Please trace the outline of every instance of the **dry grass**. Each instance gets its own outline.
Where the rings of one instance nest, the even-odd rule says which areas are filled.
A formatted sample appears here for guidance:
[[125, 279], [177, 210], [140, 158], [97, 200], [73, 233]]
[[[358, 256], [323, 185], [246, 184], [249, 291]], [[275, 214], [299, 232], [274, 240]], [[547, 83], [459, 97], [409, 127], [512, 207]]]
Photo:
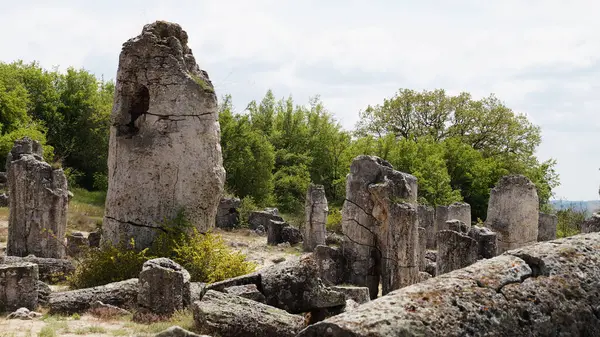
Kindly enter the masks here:
[[9, 215], [9, 211], [8, 207], [0, 207], [0, 220], [8, 220]]

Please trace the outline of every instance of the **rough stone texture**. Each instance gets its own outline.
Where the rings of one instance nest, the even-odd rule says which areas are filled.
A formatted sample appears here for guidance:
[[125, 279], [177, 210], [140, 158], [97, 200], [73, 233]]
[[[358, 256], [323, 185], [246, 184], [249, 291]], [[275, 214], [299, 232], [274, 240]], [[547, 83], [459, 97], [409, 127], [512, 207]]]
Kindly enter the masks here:
[[342, 293], [346, 296], [347, 301], [349, 299], [359, 304], [362, 304], [370, 301], [369, 289], [366, 287], [344, 286], [334, 286], [330, 289]]
[[[388, 251], [383, 247], [379, 247], [379, 243], [388, 244], [392, 237], [397, 232], [395, 228], [389, 228], [389, 224], [402, 223], [404, 220], [390, 219], [383, 226], [373, 213], [377, 202], [377, 210], [390, 210], [394, 212], [408, 214], [416, 211], [416, 205], [409, 210], [395, 205], [394, 201], [402, 201], [416, 204], [417, 190], [417, 181], [414, 176], [395, 171], [389, 163], [377, 157], [361, 155], [355, 158], [352, 162], [346, 184], [346, 198], [342, 210], [342, 230], [345, 236], [342, 246], [344, 255], [347, 260], [348, 272], [347, 282], [355, 285], [368, 287], [372, 298], [377, 297], [381, 273], [383, 262], [381, 256], [388, 257], [395, 254], [403, 254], [409, 250], [404, 247], [402, 253], [398, 251]], [[389, 191], [389, 200], [383, 200], [373, 197], [369, 187], [375, 184], [387, 184]], [[417, 243], [416, 215], [414, 226], [407, 234], [403, 241], [415, 248]], [[411, 266], [405, 265], [401, 268], [408, 268], [409, 273], [417, 265], [415, 260]], [[382, 220], [389, 218], [382, 212], [375, 210]], [[387, 275], [394, 274], [399, 270], [387, 270]], [[399, 258], [388, 260], [394, 264]], [[388, 278], [386, 284], [396, 280]]]
[[323, 337], [351, 336], [355, 337], [404, 336], [475, 336], [600, 336], [600, 319], [597, 314], [600, 297], [598, 290], [600, 281], [600, 233], [591, 233], [548, 242], [543, 242], [507, 252], [500, 256], [480, 261], [468, 267], [398, 290], [349, 312], [344, 313], [308, 327], [300, 333], [298, 337], [318, 336]]
[[452, 204], [447, 206], [437, 206], [435, 213], [435, 233], [445, 229], [449, 229], [447, 226], [447, 221], [452, 220], [458, 220], [470, 226], [471, 222], [471, 208], [469, 204], [462, 202], [456, 202]]
[[281, 230], [281, 243], [289, 242], [292, 246], [293, 245], [297, 244], [303, 240], [302, 234], [300, 230], [294, 227], [288, 225]]
[[187, 218], [201, 233], [214, 227], [217, 210], [223, 190], [225, 175], [220, 144], [220, 127], [218, 122], [217, 97], [207, 73], [199, 68], [188, 44], [188, 35], [178, 24], [160, 21], [143, 26], [142, 34], [124, 42], [119, 60], [110, 132], [108, 160], [108, 174], [109, 180], [103, 229], [103, 239], [116, 244], [135, 239], [136, 249], [147, 248], [154, 240], [164, 219], [173, 219], [181, 209]]
[[166, 315], [173, 314], [176, 310], [180, 310], [184, 308], [184, 300], [189, 292], [190, 286], [190, 276], [189, 272], [172, 260], [165, 258], [157, 258], [144, 262], [142, 270], [139, 275], [139, 287], [137, 301], [140, 307], [148, 309], [155, 314]]
[[88, 247], [89, 243], [88, 239], [80, 232], [74, 232], [66, 236], [67, 242], [67, 255], [74, 257], [79, 255], [82, 251], [82, 247]]
[[29, 309], [23, 307], [18, 309], [7, 316], [8, 319], [30, 320], [34, 318], [41, 317], [42, 315], [43, 314], [34, 311], [30, 311]]
[[138, 297], [138, 279], [134, 278], [128, 280], [117, 282], [95, 287], [61, 292], [55, 292], [51, 294], [49, 303], [50, 313], [61, 313], [65, 314], [80, 313], [89, 309], [92, 303], [96, 301], [100, 301], [106, 304], [114, 305], [120, 307], [131, 307], [135, 305]]
[[418, 210], [418, 221], [419, 227], [425, 228], [426, 238], [426, 249], [436, 249], [436, 245], [435, 236], [436, 232], [435, 221], [435, 210], [433, 207], [425, 205], [418, 205], [417, 212]]
[[259, 225], [255, 230], [254, 228], [254, 232], [259, 236], [265, 236], [266, 234], [265, 228], [261, 225]]
[[90, 305], [90, 309], [88, 310], [97, 311], [101, 311], [102, 315], [105, 315], [110, 317], [113, 316], [124, 316], [129, 315], [132, 313], [130, 311], [123, 309], [113, 305], [103, 303], [103, 302], [99, 301], [95, 301]]
[[39, 279], [44, 282], [53, 283], [66, 280], [66, 277], [70, 275], [75, 269], [75, 267], [71, 261], [66, 259], [42, 258], [30, 255], [25, 257], [9, 256], [4, 256], [2, 262], [5, 264], [18, 264], [24, 262], [29, 262], [38, 265], [39, 275]]
[[537, 192], [534, 184], [526, 177], [522, 175], [503, 176], [491, 191], [485, 225], [497, 234], [498, 246], [498, 253], [528, 245], [537, 242], [538, 232], [539, 210], [539, 202]]
[[209, 337], [211, 336], [203, 335], [199, 335], [192, 332], [186, 330], [178, 326], [173, 326], [155, 335], [155, 337]]
[[600, 214], [598, 213], [593, 213], [591, 217], [583, 222], [581, 225], [581, 233], [585, 233], [600, 232]]
[[462, 268], [474, 263], [478, 260], [479, 252], [479, 246], [477, 241], [465, 234], [450, 230], [442, 230], [438, 232], [437, 237], [438, 250], [436, 262], [436, 275], [438, 276], [451, 271]]
[[23, 262], [25, 263], [6, 265], [0, 265], [0, 312], [11, 312], [23, 307], [31, 310], [35, 310], [38, 304], [38, 266], [32, 263]]
[[185, 307], [189, 307], [196, 301], [197, 301], [201, 300], [207, 290], [207, 286], [205, 283], [201, 282], [190, 282], [189, 285], [189, 292], [184, 293], [184, 305]]
[[332, 285], [343, 284], [347, 276], [347, 270], [346, 261], [340, 248], [320, 245], [315, 248], [313, 254], [313, 258], [317, 262], [320, 277], [326, 285]]
[[548, 241], [556, 239], [556, 235], [558, 219], [556, 215], [539, 212], [538, 233], [537, 242], [544, 241]]
[[425, 254], [425, 258], [430, 260], [434, 262], [437, 260], [437, 250], [426, 250]]
[[193, 313], [196, 326], [200, 332], [221, 337], [265, 337], [269, 336], [288, 337], [294, 337], [305, 325], [303, 316], [290, 314], [283, 310], [279, 309], [238, 296], [209, 290], [201, 301], [194, 302]]
[[284, 242], [282, 236], [282, 232], [283, 228], [289, 226], [286, 222], [282, 221], [278, 221], [270, 220], [267, 225], [266, 230], [267, 228], [267, 245], [276, 245]]
[[472, 226], [468, 233], [469, 236], [478, 242], [479, 259], [496, 257], [497, 253], [497, 234], [491, 231], [489, 228], [476, 226]]
[[468, 234], [471, 228], [471, 224], [469, 222], [468, 224], [463, 222], [463, 221], [455, 219], [451, 220], [446, 221], [445, 225], [443, 230], [448, 230], [455, 231], [459, 233]]
[[0, 195], [0, 207], [9, 207], [9, 200], [8, 196], [4, 193], [3, 193], [1, 194]]
[[47, 306], [49, 301], [50, 293], [51, 295], [52, 291], [49, 285], [43, 282], [38, 280], [37, 285], [38, 300], [38, 304], [41, 306]]
[[422, 227], [418, 227], [418, 255], [417, 259], [418, 263], [418, 270], [421, 271], [425, 271], [426, 265], [426, 254], [427, 236], [426, 229]]
[[0, 188], [3, 188], [7, 183], [7, 176], [6, 172], [0, 172]]
[[429, 260], [427, 260], [426, 263], [425, 272], [431, 275], [432, 276], [436, 276], [437, 262]]
[[330, 232], [328, 232], [326, 237], [326, 241], [325, 244], [328, 245], [333, 245], [340, 246], [342, 243], [344, 239], [344, 236], [341, 235], [336, 233]]
[[284, 222], [283, 218], [278, 214], [274, 214], [274, 212], [260, 211], [252, 211], [248, 217], [248, 222], [250, 229], [254, 230], [261, 226], [266, 229], [269, 225], [269, 221], [277, 221]]
[[100, 230], [96, 230], [98, 231], [90, 232], [88, 236], [88, 240], [89, 246], [93, 248], [97, 248], [100, 247], [101, 238], [101, 234], [102, 235]]
[[239, 225], [240, 219], [240, 215], [238, 209], [241, 204], [241, 200], [237, 198], [226, 197], [221, 199], [217, 210], [216, 221], [216, 227], [224, 229], [232, 229]]
[[255, 284], [260, 291], [262, 291], [261, 280], [261, 274], [257, 272], [248, 274], [233, 278], [210, 284], [205, 288], [208, 290], [214, 290], [218, 291], [223, 292], [225, 288], [227, 288], [235, 286], [251, 284]]
[[65, 248], [62, 241], [66, 233], [68, 200], [67, 180], [62, 169], [55, 169], [49, 164], [43, 161], [41, 144], [26, 137], [20, 140], [15, 141], [14, 146], [8, 155], [7, 164], [7, 171], [10, 208], [6, 254], [14, 256], [25, 256], [32, 254], [39, 257], [58, 258], [65, 258]]
[[323, 185], [318, 185], [310, 184], [307, 192], [305, 204], [305, 210], [306, 220], [304, 225], [303, 238], [303, 247], [304, 251], [312, 252], [317, 245], [324, 245], [326, 242], [326, 238], [327, 234], [326, 229], [327, 218], [329, 209], [324, 187]]
[[422, 282], [427, 280], [433, 277], [432, 275], [426, 272], [419, 272], [419, 282]]
[[344, 305], [346, 299], [344, 294], [327, 288], [319, 277], [318, 267], [315, 261], [309, 257], [303, 257], [298, 260], [287, 261], [283, 263], [271, 266], [260, 271], [261, 277], [262, 293], [265, 295], [267, 304], [287, 311], [291, 313], [298, 313], [307, 312], [315, 309], [326, 308]]
[[236, 295], [242, 297], [259, 302], [263, 303], [267, 302], [265, 296], [260, 292], [255, 284], [250, 284], [244, 285], [229, 287], [224, 289], [224, 292], [229, 294]]

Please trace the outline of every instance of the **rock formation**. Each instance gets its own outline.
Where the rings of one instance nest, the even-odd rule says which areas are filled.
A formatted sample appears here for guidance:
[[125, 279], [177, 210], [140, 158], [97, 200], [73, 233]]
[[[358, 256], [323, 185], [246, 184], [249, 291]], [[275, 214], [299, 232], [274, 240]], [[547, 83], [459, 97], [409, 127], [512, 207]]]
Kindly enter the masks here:
[[323, 185], [315, 185], [311, 184], [308, 189], [305, 204], [305, 210], [306, 220], [304, 225], [303, 238], [303, 250], [310, 252], [318, 245], [324, 245], [326, 240], [326, 227], [328, 212], [328, 205]]
[[436, 275], [438, 276], [448, 272], [468, 266], [476, 262], [478, 258], [478, 242], [466, 234], [451, 230], [442, 230], [437, 233], [438, 249], [436, 263]]
[[436, 249], [436, 239], [435, 210], [433, 207], [425, 205], [418, 205], [418, 219], [419, 227], [425, 228], [426, 244], [426, 249]]
[[139, 284], [137, 301], [139, 306], [156, 314], [163, 315], [172, 315], [175, 311], [184, 309], [184, 300], [190, 288], [190, 274], [183, 267], [171, 260], [166, 258], [157, 258], [144, 262], [142, 270], [139, 275]]
[[57, 258], [65, 258], [65, 248], [62, 242], [66, 233], [68, 201], [67, 181], [63, 169], [55, 168], [43, 161], [41, 144], [26, 137], [20, 140], [15, 141], [14, 146], [8, 155], [7, 164], [7, 171], [10, 209], [8, 235], [6, 254], [16, 256], [26, 256], [32, 254], [38, 257]]
[[471, 222], [471, 208], [469, 204], [462, 202], [456, 202], [452, 204], [447, 206], [437, 206], [435, 213], [435, 232], [447, 229], [446, 225], [448, 220], [458, 220], [470, 226]]
[[377, 297], [380, 277], [383, 277], [386, 291], [402, 285], [407, 285], [416, 280], [418, 276], [417, 254], [418, 238], [418, 223], [416, 211], [417, 181], [414, 176], [394, 170], [389, 163], [377, 157], [363, 155], [355, 158], [351, 165], [346, 186], [346, 198], [342, 211], [342, 228], [345, 238], [342, 246], [348, 269], [348, 283], [368, 287], [372, 298]]
[[585, 233], [600, 232], [600, 214], [598, 213], [593, 213], [591, 217], [583, 222], [581, 225], [581, 233]]
[[541, 211], [539, 214], [538, 230], [538, 234], [537, 241], [548, 241], [556, 239], [556, 235], [558, 219], [556, 215], [543, 213]]
[[216, 227], [224, 229], [232, 229], [239, 225], [240, 221], [240, 215], [237, 209], [241, 206], [241, 201], [239, 198], [225, 197], [220, 200], [217, 212], [216, 219]]
[[89, 288], [80, 289], [61, 292], [55, 292], [50, 295], [49, 305], [51, 314], [66, 314], [81, 313], [87, 311], [96, 301], [120, 307], [132, 307], [136, 305], [138, 294], [138, 279], [134, 278], [123, 281], [111, 283], [105, 285]]
[[538, 232], [539, 210], [539, 202], [537, 192], [534, 184], [527, 178], [521, 175], [503, 176], [495, 187], [491, 190], [485, 226], [498, 234], [498, 253], [528, 245], [537, 242]]
[[0, 264], [0, 312], [11, 312], [20, 308], [24, 307], [30, 310], [36, 310], [38, 303], [38, 266], [32, 263], [26, 262], [22, 263], [8, 265]]
[[218, 121], [217, 98], [207, 73], [199, 68], [189, 47], [187, 33], [177, 24], [161, 21], [145, 25], [140, 35], [125, 42], [120, 55], [116, 83], [114, 103], [111, 119], [108, 162], [109, 182], [103, 226], [103, 239], [116, 244], [129, 242], [132, 237], [138, 250], [147, 247], [152, 243], [165, 219], [173, 219], [180, 211], [184, 211], [186, 218], [202, 233], [213, 227], [225, 179], [220, 143], [220, 127]]

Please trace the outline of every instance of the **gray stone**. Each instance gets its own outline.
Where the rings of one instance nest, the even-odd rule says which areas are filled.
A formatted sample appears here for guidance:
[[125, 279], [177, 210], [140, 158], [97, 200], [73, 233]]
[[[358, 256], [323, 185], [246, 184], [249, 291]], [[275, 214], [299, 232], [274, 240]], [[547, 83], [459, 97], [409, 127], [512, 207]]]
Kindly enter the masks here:
[[9, 200], [8, 196], [4, 193], [3, 193], [1, 194], [0, 195], [0, 207], [9, 207]]
[[593, 213], [591, 217], [583, 222], [581, 225], [581, 233], [585, 233], [600, 232], [600, 214], [598, 213]]
[[537, 242], [539, 214], [539, 201], [535, 185], [526, 177], [522, 175], [503, 176], [495, 187], [491, 190], [486, 221], [484, 225], [497, 234], [498, 246], [498, 253], [528, 245]]
[[188, 34], [177, 24], [161, 20], [144, 26], [141, 34], [125, 42], [120, 53], [110, 131], [108, 159], [108, 174], [109, 180], [102, 239], [115, 244], [128, 243], [133, 237], [136, 249], [148, 248], [159, 233], [165, 219], [174, 219], [179, 211], [184, 211], [187, 219], [199, 232], [205, 232], [214, 227], [217, 211], [225, 180], [225, 174], [220, 143], [217, 97], [207, 73], [199, 68], [188, 44]]
[[0, 185], [4, 185], [7, 184], [7, 176], [6, 172], [0, 172]]
[[101, 232], [100, 230], [96, 230], [98, 231], [90, 232], [88, 236], [88, 240], [89, 246], [93, 248], [97, 248], [100, 247], [101, 237]]
[[[382, 226], [381, 221], [386, 218], [384, 213], [375, 209], [376, 203], [379, 210], [385, 205], [395, 212], [408, 214], [413, 212], [399, 207], [397, 202], [402, 202], [406, 204], [415, 204], [412, 208], [416, 214], [417, 181], [414, 176], [394, 170], [388, 162], [378, 157], [362, 155], [355, 158], [352, 163], [346, 181], [346, 198], [342, 210], [342, 229], [345, 239], [342, 245], [344, 255], [347, 261], [348, 271], [347, 283], [368, 287], [372, 298], [377, 296], [382, 271], [386, 272], [387, 276], [396, 275], [399, 270], [407, 267], [408, 279], [412, 279], [413, 274], [412, 269], [417, 267], [415, 260], [411, 266], [406, 265], [400, 269], [388, 270], [383, 267], [384, 261], [389, 261], [395, 264], [399, 259], [386, 260], [377, 258], [380, 254], [386, 257], [396, 254], [404, 254], [410, 250], [404, 246], [402, 252], [393, 250], [394, 243], [389, 236], [398, 229], [389, 227], [390, 224], [403, 223], [406, 219], [392, 219]], [[404, 236], [403, 242], [416, 247], [418, 238], [415, 215], [414, 229], [411, 223], [410, 230]], [[390, 197], [387, 201], [374, 197], [371, 191], [377, 191], [370, 186], [378, 184], [387, 184], [386, 190]], [[387, 252], [386, 247], [380, 247], [380, 242], [385, 245], [392, 244]], [[397, 280], [389, 277], [385, 283], [389, 284]], [[401, 265], [407, 261], [399, 261]], [[381, 219], [377, 219], [376, 213]]]
[[325, 244], [327, 235], [326, 226], [329, 209], [324, 187], [323, 185], [318, 185], [310, 184], [307, 192], [305, 204], [305, 213], [306, 217], [303, 234], [303, 251], [312, 252], [316, 246]]
[[41, 317], [42, 315], [43, 314], [34, 311], [30, 311], [30, 310], [24, 307], [22, 307], [11, 313], [6, 318], [10, 319], [30, 320], [34, 318]]
[[255, 284], [250, 284], [244, 285], [229, 287], [224, 289], [224, 292], [229, 294], [236, 295], [242, 297], [259, 302], [264, 303], [266, 302], [265, 296], [260, 292]]
[[472, 238], [465, 234], [450, 230], [443, 230], [438, 232], [437, 237], [438, 252], [436, 262], [436, 275], [438, 276], [451, 271], [462, 268], [474, 263], [478, 260], [479, 252], [478, 242]]
[[260, 271], [261, 277], [261, 289], [266, 298], [267, 304], [287, 311], [291, 313], [298, 313], [307, 312], [315, 309], [326, 308], [344, 305], [346, 299], [344, 294], [327, 288], [319, 277], [318, 267], [315, 261], [309, 257], [302, 257], [298, 260], [293, 260], [268, 267]]
[[74, 257], [81, 255], [82, 249], [89, 246], [89, 242], [87, 238], [80, 232], [74, 232], [66, 235], [67, 243], [67, 255]]
[[32, 263], [23, 262], [25, 263], [14, 264], [8, 265], [4, 264], [0, 265], [0, 312], [11, 312], [23, 307], [32, 310], [36, 310], [38, 303], [38, 266]]
[[447, 221], [452, 220], [458, 220], [470, 226], [471, 224], [471, 208], [468, 203], [460, 202], [456, 202], [446, 206], [437, 206], [435, 213], [435, 231], [436, 233], [442, 230], [449, 229], [447, 226]]
[[202, 299], [207, 290], [207, 286], [205, 283], [201, 282], [190, 282], [189, 285], [189, 292], [184, 293], [184, 305], [185, 307], [189, 307], [196, 301], [198, 301]]
[[276, 264], [286, 261], [286, 258], [284, 257], [277, 257], [270, 260], [272, 261], [272, 262]]
[[362, 304], [370, 301], [369, 289], [366, 287], [344, 286], [332, 286], [331, 289], [338, 292], [343, 293], [346, 297], [347, 300], [351, 300], [358, 304]]
[[196, 326], [201, 333], [224, 337], [237, 337], [241, 336], [254, 337], [276, 336], [281, 337], [294, 337], [306, 325], [302, 316], [290, 314], [285, 311], [238, 296], [209, 290], [201, 301], [194, 302], [193, 313]]
[[62, 241], [66, 233], [68, 201], [67, 192], [67, 179], [62, 169], [56, 169], [44, 161], [41, 155], [41, 144], [26, 137], [16, 141], [7, 161], [7, 169], [10, 210], [6, 254], [14, 256], [25, 256], [32, 254], [39, 257], [58, 258], [65, 258], [65, 248]]
[[113, 305], [102, 303], [104, 302], [98, 301], [94, 301], [91, 305], [89, 309], [90, 310], [98, 312], [102, 312], [102, 314], [110, 317], [119, 316], [126, 316], [131, 314], [131, 312]]
[[468, 233], [469, 236], [478, 242], [479, 249], [478, 250], [479, 259], [496, 257], [497, 253], [497, 234], [491, 231], [489, 228], [476, 226], [472, 226]]
[[48, 305], [49, 299], [52, 292], [52, 291], [49, 285], [43, 282], [38, 280], [37, 284], [38, 302], [39, 305], [44, 307]]
[[258, 236], [264, 236], [266, 235], [266, 231], [264, 227], [261, 225], [260, 225], [255, 228], [254, 231]]
[[356, 337], [403, 336], [475, 336], [600, 336], [600, 319], [597, 314], [599, 300], [598, 289], [600, 282], [600, 250], [596, 249], [600, 244], [600, 233], [591, 233], [527, 246], [490, 259], [482, 260], [472, 265], [396, 291], [359, 307], [308, 327], [299, 333], [297, 337], [327, 337], [350, 336]]
[[340, 246], [344, 240], [344, 236], [341, 235], [336, 233], [328, 232], [326, 238], [326, 245], [331, 245]]
[[173, 326], [155, 335], [155, 337], [209, 337], [211, 336], [203, 335], [199, 335], [192, 332], [186, 330], [178, 326]]
[[26, 257], [10, 256], [4, 256], [2, 262], [5, 264], [17, 264], [27, 262], [38, 265], [39, 278], [40, 280], [51, 284], [66, 280], [66, 278], [74, 272], [75, 268], [71, 260], [64, 259], [42, 258], [31, 255]]
[[282, 221], [276, 221], [272, 220], [268, 222], [266, 229], [267, 229], [267, 245], [276, 245], [280, 243], [287, 242], [283, 240], [282, 235], [282, 231], [284, 227], [288, 227], [289, 226], [286, 222]]
[[166, 315], [171, 315], [176, 311], [184, 308], [184, 300], [189, 292], [190, 286], [190, 276], [189, 272], [172, 260], [165, 258], [157, 258], [144, 262], [142, 270], [139, 275], [139, 290], [137, 300], [139, 306], [148, 309], [155, 314]]
[[302, 241], [303, 238], [301, 233], [300, 230], [294, 227], [288, 225], [281, 230], [281, 241], [284, 242], [289, 242], [291, 246], [297, 244]]
[[278, 214], [273, 214], [272, 212], [262, 211], [254, 211], [249, 214], [248, 218], [248, 222], [249, 228], [254, 230], [261, 226], [266, 229], [268, 226], [270, 221], [276, 221], [283, 222], [283, 218]]
[[248, 274], [233, 278], [209, 284], [206, 288], [208, 290], [214, 290], [218, 291], [223, 292], [225, 288], [227, 288], [235, 286], [251, 284], [255, 284], [259, 289], [263, 289], [261, 287], [261, 274], [257, 272]]
[[540, 212], [539, 214], [538, 231], [538, 235], [537, 240], [538, 242], [543, 241], [548, 241], [556, 239], [556, 235], [558, 219], [556, 215], [552, 214], [548, 214]]
[[425, 253], [425, 258], [430, 260], [434, 262], [436, 261], [437, 257], [437, 250], [431, 250], [427, 249]]
[[426, 272], [419, 272], [419, 282], [422, 282], [427, 280], [433, 277], [432, 275]]
[[49, 306], [51, 314], [66, 314], [81, 313], [87, 311], [94, 302], [99, 301], [103, 303], [125, 308], [135, 307], [138, 295], [138, 279], [134, 278], [123, 281], [111, 283], [105, 285], [89, 288], [59, 292], [53, 292], [50, 296]]
[[466, 223], [462, 221], [457, 219], [452, 219], [454, 220], [450, 220], [446, 221], [445, 225], [443, 230], [449, 230], [464, 234], [468, 234], [471, 228], [471, 224], [470, 223]]
[[319, 275], [325, 284], [330, 285], [343, 284], [347, 276], [347, 265], [341, 249], [339, 248], [320, 245], [315, 248], [313, 253], [313, 257], [318, 265]]
[[436, 249], [436, 245], [435, 236], [436, 232], [435, 219], [435, 210], [433, 207], [425, 205], [418, 205], [418, 221], [419, 227], [425, 228], [426, 238], [426, 249]]
[[422, 227], [418, 227], [418, 259], [417, 257], [418, 265], [418, 270], [421, 271], [425, 271], [426, 265], [426, 254], [427, 236], [426, 229]]
[[438, 263], [430, 260], [427, 260], [426, 262], [426, 266], [424, 271], [432, 276], [436, 276], [437, 264]]
[[241, 204], [240, 198], [226, 197], [220, 200], [219, 205], [217, 210], [216, 221], [216, 227], [224, 229], [232, 229], [238, 226], [240, 222], [240, 215], [238, 209]]

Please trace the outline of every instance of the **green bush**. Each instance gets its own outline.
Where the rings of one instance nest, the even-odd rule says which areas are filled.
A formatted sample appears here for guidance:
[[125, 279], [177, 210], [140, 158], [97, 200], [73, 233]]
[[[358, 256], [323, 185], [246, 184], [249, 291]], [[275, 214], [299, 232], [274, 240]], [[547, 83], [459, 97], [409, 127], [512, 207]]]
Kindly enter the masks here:
[[238, 210], [239, 210], [240, 218], [240, 223], [242, 227], [248, 227], [248, 218], [251, 212], [255, 211], [259, 208], [255, 202], [253, 197], [248, 195], [242, 199], [241, 200], [240, 206]]
[[585, 211], [581, 210], [577, 210], [573, 208], [567, 208], [569, 209], [560, 210], [556, 212], [558, 220], [557, 225], [557, 238], [562, 238], [571, 236], [575, 235], [579, 233], [581, 229], [581, 225], [585, 220]]
[[327, 218], [326, 228], [328, 232], [332, 232], [340, 234], [342, 233], [342, 216], [341, 211], [339, 208], [335, 208], [331, 207]]
[[231, 249], [220, 236], [212, 233], [200, 233], [188, 223], [181, 211], [174, 219], [164, 222], [163, 227], [165, 231], [158, 236], [151, 247], [138, 252], [132, 249], [133, 241], [129, 247], [115, 247], [109, 244], [104, 245], [100, 248], [87, 251], [79, 261], [74, 274], [67, 279], [68, 284], [74, 288], [90, 287], [123, 280], [138, 276], [144, 262], [157, 257], [167, 257], [180, 264], [190, 273], [192, 281], [212, 283], [253, 272], [257, 266], [253, 263], [246, 261], [245, 255]]

